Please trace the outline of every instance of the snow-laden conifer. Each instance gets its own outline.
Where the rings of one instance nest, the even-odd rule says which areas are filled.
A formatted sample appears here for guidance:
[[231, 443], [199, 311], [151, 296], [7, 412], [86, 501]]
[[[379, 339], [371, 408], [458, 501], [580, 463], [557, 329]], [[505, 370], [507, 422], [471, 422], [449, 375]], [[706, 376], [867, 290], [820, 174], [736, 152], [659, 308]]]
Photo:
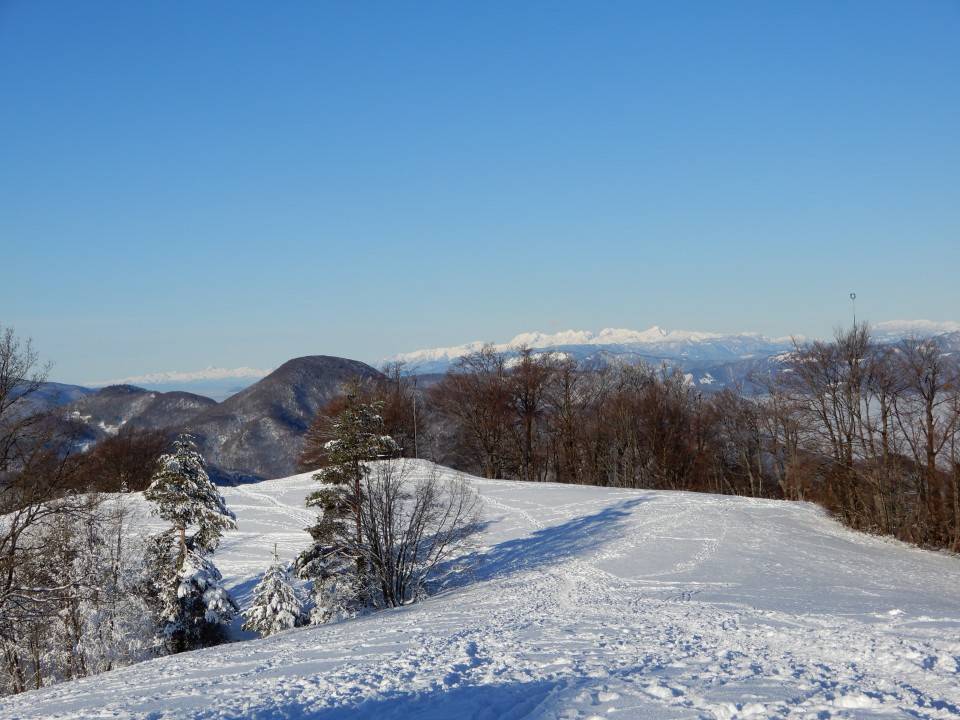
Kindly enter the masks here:
[[[220, 582], [223, 577], [207, 555], [217, 549], [224, 530], [236, 528], [235, 515], [226, 508], [224, 499], [205, 471], [203, 459], [189, 435], [181, 435], [174, 445], [174, 453], [160, 457], [161, 466], [144, 495], [156, 504], [154, 512], [173, 525], [170, 531], [157, 537], [151, 555], [151, 564], [154, 569], [155, 606], [157, 610], [159, 641], [172, 653], [216, 644], [225, 638], [225, 627], [240, 611]], [[178, 540], [174, 549], [173, 534]]]
[[[235, 515], [227, 509], [224, 499], [206, 473], [203, 459], [189, 435], [181, 434], [174, 444], [174, 453], [161, 456], [160, 461], [161, 469], [155, 474], [145, 494], [146, 498], [156, 504], [155, 511], [160, 517], [172, 523], [179, 535], [178, 567], [182, 563], [189, 546], [203, 552], [212, 552], [218, 547], [223, 531], [236, 528]], [[196, 530], [188, 542], [187, 529], [195, 526]]]
[[262, 637], [274, 634], [280, 631], [303, 625], [305, 620], [303, 605], [292, 584], [286, 567], [279, 558], [275, 547], [272, 563], [255, 589], [252, 605], [241, 613], [245, 619], [242, 629], [255, 631]]
[[239, 609], [221, 583], [222, 575], [211, 560], [191, 550], [187, 554], [182, 565], [161, 589], [158, 635], [168, 651], [176, 652], [218, 644], [224, 640], [226, 626], [237, 616]]
[[322, 510], [316, 523], [307, 529], [315, 540], [312, 547], [302, 553], [296, 562], [300, 576], [313, 579], [313, 596], [315, 607], [311, 614], [312, 622], [322, 622], [353, 614], [368, 605], [366, 567], [362, 556], [363, 532], [361, 525], [365, 478], [370, 474], [369, 460], [396, 455], [398, 448], [393, 438], [385, 434], [383, 420], [380, 415], [381, 403], [364, 401], [361, 385], [353, 384], [344, 398], [344, 407], [335, 415], [327, 418], [323, 432], [325, 438], [322, 454], [325, 464], [314, 476], [323, 486], [306, 498], [306, 505]]

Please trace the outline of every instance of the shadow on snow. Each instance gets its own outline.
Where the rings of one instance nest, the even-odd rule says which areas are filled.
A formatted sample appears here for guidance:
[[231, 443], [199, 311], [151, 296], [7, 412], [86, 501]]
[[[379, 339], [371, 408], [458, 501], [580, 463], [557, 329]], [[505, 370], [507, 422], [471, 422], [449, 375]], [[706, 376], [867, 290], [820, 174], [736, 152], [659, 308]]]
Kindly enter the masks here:
[[553, 692], [565, 683], [539, 681], [497, 685], [458, 685], [448, 686], [435, 683], [433, 687], [419, 691], [391, 692], [353, 704], [330, 708], [311, 709], [308, 703], [296, 700], [288, 705], [275, 705], [270, 708], [270, 717], [283, 718], [290, 720], [358, 720], [366, 718], [388, 719], [413, 718], [420, 720], [480, 719], [517, 720], [530, 716]]
[[524, 537], [503, 542], [481, 553], [475, 553], [459, 558], [453, 563], [442, 584], [443, 590], [459, 587], [478, 581], [493, 579], [531, 570], [589, 552], [614, 539], [636, 505], [650, 501], [643, 498], [637, 498], [622, 502], [589, 515], [575, 518], [561, 524], [540, 529]]

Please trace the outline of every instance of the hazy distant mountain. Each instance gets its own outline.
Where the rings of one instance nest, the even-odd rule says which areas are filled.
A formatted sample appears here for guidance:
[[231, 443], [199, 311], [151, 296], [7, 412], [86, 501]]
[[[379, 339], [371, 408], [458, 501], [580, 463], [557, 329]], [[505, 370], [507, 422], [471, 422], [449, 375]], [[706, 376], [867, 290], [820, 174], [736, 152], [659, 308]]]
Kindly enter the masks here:
[[92, 389], [80, 386], [53, 382], [43, 382], [36, 392], [29, 396], [27, 404], [29, 411], [38, 411], [44, 409], [68, 404], [94, 392]]
[[174, 371], [141, 375], [101, 382], [89, 383], [93, 387], [101, 387], [119, 385], [131, 385], [159, 392], [184, 391], [221, 401], [244, 389], [270, 373], [273, 369], [258, 369], [247, 367], [231, 369], [217, 368], [211, 365], [201, 371], [189, 372]]
[[893, 321], [885, 322], [872, 326], [872, 337], [879, 342], [894, 342], [900, 339], [912, 336], [921, 337], [940, 337], [948, 347], [960, 339], [960, 323], [948, 321], [944, 322], [933, 322], [925, 320], [916, 320], [912, 321]]
[[209, 398], [184, 392], [160, 393], [129, 385], [119, 385], [104, 388], [82, 398], [68, 406], [72, 418], [92, 422], [105, 433], [113, 434], [123, 425], [131, 424], [140, 429], [161, 429], [168, 428], [174, 431], [182, 427], [203, 410], [217, 405], [216, 401]]
[[167, 429], [172, 436], [183, 429], [187, 421], [206, 408], [217, 404], [212, 399], [183, 392], [160, 393], [128, 385], [119, 385], [93, 391], [64, 407], [66, 415], [73, 422], [78, 433], [76, 440], [81, 446], [86, 446], [118, 432], [120, 428], [127, 425], [139, 430]]
[[123, 426], [128, 424], [139, 429], [167, 429], [172, 436], [184, 431], [194, 435], [214, 476], [225, 479], [278, 477], [293, 473], [304, 431], [319, 410], [355, 377], [365, 381], [380, 375], [376, 370], [361, 362], [326, 356], [311, 356], [291, 360], [264, 378], [221, 403], [210, 398], [183, 392], [162, 393], [128, 385], [110, 386], [92, 393], [66, 406], [68, 416], [86, 427], [81, 441], [88, 443], [117, 432]]

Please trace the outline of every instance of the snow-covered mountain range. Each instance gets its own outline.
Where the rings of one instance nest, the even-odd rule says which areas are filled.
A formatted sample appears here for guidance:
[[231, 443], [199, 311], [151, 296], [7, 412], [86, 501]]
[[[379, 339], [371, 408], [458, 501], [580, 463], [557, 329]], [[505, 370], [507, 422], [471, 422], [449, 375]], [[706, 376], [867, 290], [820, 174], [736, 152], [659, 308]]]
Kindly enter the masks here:
[[[689, 371], [703, 370], [712, 366], [767, 358], [791, 349], [795, 343], [804, 343], [807, 339], [802, 336], [771, 338], [752, 332], [729, 334], [675, 330], [668, 331], [656, 326], [643, 331], [607, 328], [598, 332], [569, 330], [552, 334], [537, 332], [523, 333], [504, 343], [492, 343], [495, 351], [508, 353], [521, 347], [562, 352], [578, 358], [586, 358], [600, 353], [631, 358], [675, 361]], [[481, 349], [485, 343], [475, 341], [452, 347], [419, 350], [396, 355], [388, 360], [403, 362], [409, 370], [422, 374], [444, 372], [461, 357]], [[873, 327], [875, 337], [882, 342], [893, 341], [907, 336], [960, 335], [960, 322], [887, 321]]]
[[[549, 350], [563, 352], [578, 358], [588, 357], [601, 352], [624, 357], [644, 357], [682, 360], [694, 364], [729, 362], [743, 359], [769, 356], [791, 347], [791, 338], [770, 339], [756, 333], [724, 334], [673, 330], [667, 331], [656, 326], [644, 331], [606, 328], [596, 333], [589, 331], [568, 331], [551, 334], [538, 332], [522, 333], [505, 343], [493, 343], [494, 349], [499, 352], [510, 352], [524, 346], [534, 350]], [[471, 342], [454, 347], [422, 350], [401, 354], [394, 358], [421, 373], [443, 372], [459, 358], [483, 347], [483, 342]]]
[[[108, 718], [166, 720], [265, 720], [275, 718], [331, 720], [486, 718], [490, 719], [691, 718], [957, 718], [960, 699], [960, 564], [954, 555], [923, 550], [846, 529], [811, 504], [712, 495], [489, 480], [466, 477], [484, 501], [488, 521], [477, 550], [485, 561], [445, 590], [419, 603], [333, 624], [286, 631], [262, 640], [250, 640], [158, 659], [77, 681], [0, 699], [0, 717], [33, 720]], [[228, 532], [214, 558], [234, 599], [246, 605], [275, 548], [288, 561], [311, 541], [304, 529], [315, 517], [303, 500], [317, 486], [310, 474], [221, 488], [239, 528]], [[433, 466], [417, 461], [416, 473], [430, 473]], [[156, 530], [156, 520], [144, 517], [144, 531]]]
[[[620, 357], [628, 360], [643, 359], [657, 364], [662, 361], [682, 367], [696, 384], [716, 389], [732, 382], [741, 382], [757, 364], [791, 349], [795, 342], [803, 344], [807, 339], [802, 336], [768, 337], [752, 332], [729, 334], [664, 329], [655, 326], [643, 331], [606, 328], [598, 332], [570, 330], [550, 334], [536, 331], [517, 335], [508, 342], [491, 343], [497, 352], [510, 353], [524, 346], [539, 351], [556, 351], [581, 359], [601, 354]], [[269, 375], [274, 370], [243, 367], [228, 369], [211, 365], [202, 370], [155, 373], [85, 383], [85, 388], [98, 388], [116, 385], [131, 385], [158, 392], [184, 391], [222, 401]], [[399, 354], [380, 361], [377, 366], [387, 362], [403, 362], [407, 370], [420, 374], [443, 373], [461, 357], [481, 349], [485, 342], [475, 341], [451, 347], [418, 350]], [[960, 349], [960, 322], [915, 320], [885, 322], [873, 326], [874, 337], [881, 342], [893, 342], [907, 336], [942, 336]]]
[[910, 321], [898, 320], [880, 323], [872, 326], [871, 330], [875, 340], [882, 342], [892, 342], [908, 336], [924, 337], [960, 335], [960, 323], [951, 321], [936, 322], [925, 320], [916, 320]]

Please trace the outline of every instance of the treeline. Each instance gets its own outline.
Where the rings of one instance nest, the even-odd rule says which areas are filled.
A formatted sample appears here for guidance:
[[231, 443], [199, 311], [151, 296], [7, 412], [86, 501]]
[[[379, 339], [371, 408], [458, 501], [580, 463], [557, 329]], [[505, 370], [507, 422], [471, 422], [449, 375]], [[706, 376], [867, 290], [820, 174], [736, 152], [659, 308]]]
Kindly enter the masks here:
[[406, 453], [428, 458], [483, 477], [621, 487], [698, 491], [818, 502], [855, 528], [893, 536], [922, 545], [960, 550], [960, 392], [957, 357], [946, 354], [937, 339], [907, 339], [894, 345], [874, 343], [865, 324], [837, 332], [833, 340], [796, 347], [773, 375], [751, 379], [763, 392], [748, 394], [736, 388], [707, 394], [690, 385], [680, 370], [612, 359], [580, 361], [558, 354], [533, 352], [527, 347], [505, 356], [488, 347], [461, 358], [440, 381], [425, 390], [398, 365], [386, 369], [390, 379], [372, 390], [385, 402], [385, 420]]

